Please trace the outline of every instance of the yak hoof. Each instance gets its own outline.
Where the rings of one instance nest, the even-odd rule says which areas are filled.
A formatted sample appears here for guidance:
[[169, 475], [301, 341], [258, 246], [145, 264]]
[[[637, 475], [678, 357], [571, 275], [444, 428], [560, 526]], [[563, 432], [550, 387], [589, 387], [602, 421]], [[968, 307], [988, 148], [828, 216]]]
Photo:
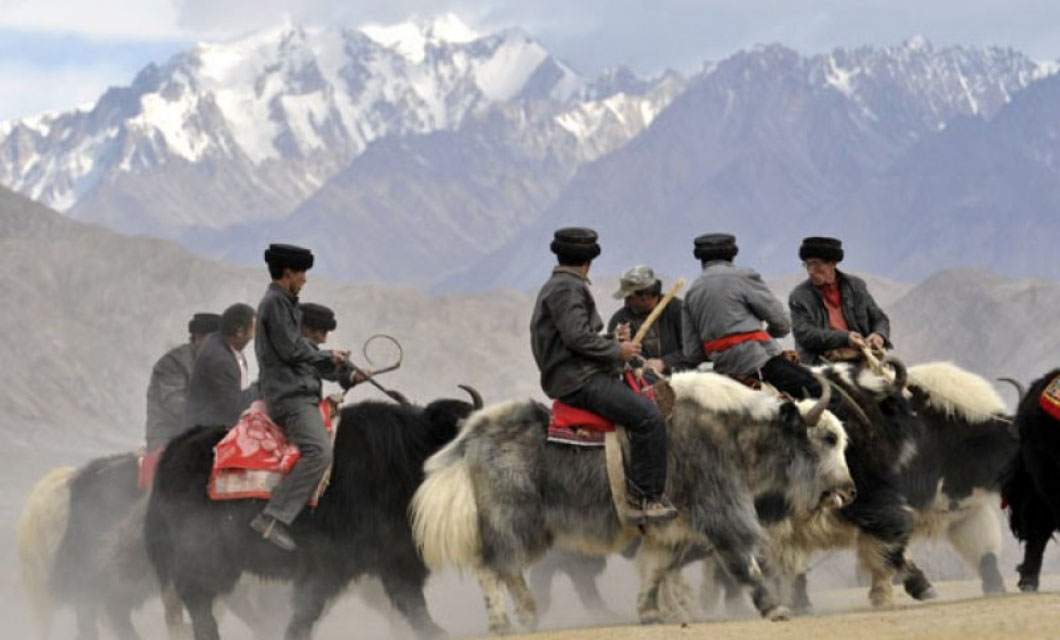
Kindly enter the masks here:
[[1018, 583], [1018, 587], [1021, 592], [1037, 592], [1039, 588], [1039, 584], [1037, 579], [1021, 578]]
[[904, 587], [907, 593], [913, 598], [917, 600], [927, 600], [936, 598], [938, 594], [932, 585], [922, 573], [918, 573], [904, 581]]
[[778, 605], [765, 613], [764, 616], [767, 620], [776, 622], [789, 620], [792, 615], [790, 611], [786, 606]]
[[490, 633], [494, 635], [510, 635], [514, 632], [514, 628], [510, 622], [506, 620], [502, 623], [491, 623], [489, 626]]
[[640, 616], [640, 623], [643, 625], [656, 625], [663, 624], [665, 621], [661, 613], [657, 612], [651, 612], [645, 613]]

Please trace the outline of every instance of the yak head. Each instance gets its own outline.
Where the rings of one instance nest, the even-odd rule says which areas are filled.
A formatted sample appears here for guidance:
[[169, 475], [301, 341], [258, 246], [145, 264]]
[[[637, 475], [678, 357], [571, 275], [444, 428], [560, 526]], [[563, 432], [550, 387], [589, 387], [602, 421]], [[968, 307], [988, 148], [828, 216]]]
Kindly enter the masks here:
[[781, 407], [783, 427], [809, 455], [796, 455], [791, 457], [789, 473], [800, 478], [796, 510], [806, 513], [823, 508], [841, 508], [850, 504], [856, 498], [856, 491], [846, 459], [845, 453], [848, 442], [846, 432], [840, 420], [830, 411], [826, 410], [831, 398], [831, 389], [824, 379], [817, 376], [823, 393], [817, 400], [801, 400], [792, 408]]

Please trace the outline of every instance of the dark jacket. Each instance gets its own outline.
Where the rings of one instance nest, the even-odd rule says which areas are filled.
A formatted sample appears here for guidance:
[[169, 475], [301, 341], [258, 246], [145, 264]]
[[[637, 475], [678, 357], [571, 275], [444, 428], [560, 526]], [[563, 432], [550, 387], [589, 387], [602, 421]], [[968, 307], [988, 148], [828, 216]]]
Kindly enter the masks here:
[[221, 333], [217, 331], [208, 338], [196, 361], [189, 385], [182, 425], [184, 429], [202, 425], [231, 427], [235, 425], [243, 411], [260, 395], [256, 382], [245, 390], [241, 389], [241, 373], [239, 364], [234, 353], [225, 341]]
[[321, 395], [321, 373], [332, 370], [332, 351], [320, 350], [301, 334], [302, 313], [298, 307], [298, 298], [275, 283], [270, 283], [258, 308], [255, 342], [255, 351], [259, 367], [259, 385], [270, 414], [274, 416], [284, 415], [301, 405], [318, 403]]
[[[667, 374], [696, 366], [687, 361], [683, 353], [682, 328], [682, 301], [678, 298], [673, 298], [648, 331], [642, 342], [642, 358], [660, 358], [664, 363], [665, 369], [662, 373]], [[629, 323], [632, 334], [635, 335], [650, 313], [638, 314], [627, 305], [625, 305], [611, 316], [607, 326], [608, 333], [613, 333], [619, 323]]]
[[191, 344], [186, 343], [170, 350], [157, 361], [153, 367], [146, 397], [146, 444], [148, 449], [155, 449], [181, 433], [181, 428], [188, 386], [197, 356]]
[[588, 280], [572, 268], [559, 266], [555, 268], [551, 277], [539, 291], [530, 325], [532, 351], [541, 375], [541, 388], [551, 398], [564, 397], [581, 389], [589, 379], [598, 374], [613, 375], [620, 367], [620, 348], [618, 342], [600, 334], [604, 327], [588, 285]]
[[[792, 319], [794, 336], [799, 356], [806, 365], [820, 364], [820, 357], [829, 350], [849, 346], [849, 331], [832, 330], [829, 326], [829, 316], [819, 289], [808, 279], [793, 289], [789, 297], [789, 307]], [[887, 347], [891, 348], [889, 318], [878, 306], [869, 292], [865, 283], [861, 278], [837, 271], [837, 278], [843, 315], [850, 330], [855, 331], [866, 337], [875, 332], [885, 339]]]

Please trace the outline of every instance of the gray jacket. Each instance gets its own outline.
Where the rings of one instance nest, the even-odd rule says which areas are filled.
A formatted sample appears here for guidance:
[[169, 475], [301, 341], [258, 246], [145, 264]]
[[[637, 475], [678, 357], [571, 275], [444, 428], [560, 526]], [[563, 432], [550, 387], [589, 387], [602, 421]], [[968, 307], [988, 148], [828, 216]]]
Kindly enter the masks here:
[[[769, 335], [777, 339], [790, 332], [790, 321], [782, 304], [767, 287], [759, 274], [751, 269], [738, 267], [727, 261], [708, 261], [702, 273], [691, 286], [685, 297], [683, 327], [685, 357], [692, 362], [699, 363], [708, 359], [702, 344], [731, 335], [762, 330], [764, 322]], [[780, 354], [781, 349], [773, 339], [766, 342], [745, 342], [711, 355], [716, 372], [747, 376], [755, 374], [770, 358]]]
[[[829, 350], [849, 346], [849, 331], [832, 330], [829, 326], [829, 317], [820, 290], [808, 279], [793, 289], [789, 297], [789, 306], [793, 322], [793, 328], [796, 345], [801, 360], [808, 365], [818, 364], [822, 355]], [[865, 336], [876, 333], [884, 337], [887, 348], [891, 348], [889, 318], [878, 306], [869, 292], [865, 283], [861, 278], [837, 271], [841, 305], [844, 318], [850, 330]]]
[[260, 395], [257, 382], [245, 390], [241, 389], [241, 371], [235, 355], [218, 331], [208, 338], [197, 359], [191, 376], [182, 424], [184, 430], [194, 426], [203, 425], [231, 427], [235, 425], [243, 411]]
[[146, 397], [146, 445], [149, 450], [163, 445], [182, 431], [182, 418], [184, 413], [187, 390], [196, 359], [196, 354], [191, 344], [186, 343], [170, 350], [155, 363], [151, 375]]
[[588, 279], [573, 269], [561, 266], [555, 268], [551, 277], [544, 285], [538, 294], [530, 325], [532, 351], [541, 375], [541, 388], [551, 398], [561, 398], [577, 391], [592, 377], [600, 374], [611, 375], [616, 373], [620, 364], [620, 348], [618, 342], [600, 333], [604, 326], [588, 285]]
[[332, 352], [328, 350], [319, 350], [301, 334], [302, 313], [298, 306], [298, 298], [275, 283], [270, 284], [258, 307], [255, 340], [255, 351], [259, 367], [259, 385], [270, 414], [275, 417], [287, 414], [300, 405], [319, 403], [321, 392], [320, 374], [332, 370]]

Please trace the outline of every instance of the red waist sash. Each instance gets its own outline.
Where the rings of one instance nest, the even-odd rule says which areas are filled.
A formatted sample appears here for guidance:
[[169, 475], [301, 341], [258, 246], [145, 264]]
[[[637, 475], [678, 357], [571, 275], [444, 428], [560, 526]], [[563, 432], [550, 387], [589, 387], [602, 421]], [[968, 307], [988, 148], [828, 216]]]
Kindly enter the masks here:
[[701, 343], [705, 354], [709, 355], [712, 353], [722, 352], [742, 343], [749, 342], [768, 342], [771, 338], [768, 333], [762, 330], [731, 334], [718, 339]]

